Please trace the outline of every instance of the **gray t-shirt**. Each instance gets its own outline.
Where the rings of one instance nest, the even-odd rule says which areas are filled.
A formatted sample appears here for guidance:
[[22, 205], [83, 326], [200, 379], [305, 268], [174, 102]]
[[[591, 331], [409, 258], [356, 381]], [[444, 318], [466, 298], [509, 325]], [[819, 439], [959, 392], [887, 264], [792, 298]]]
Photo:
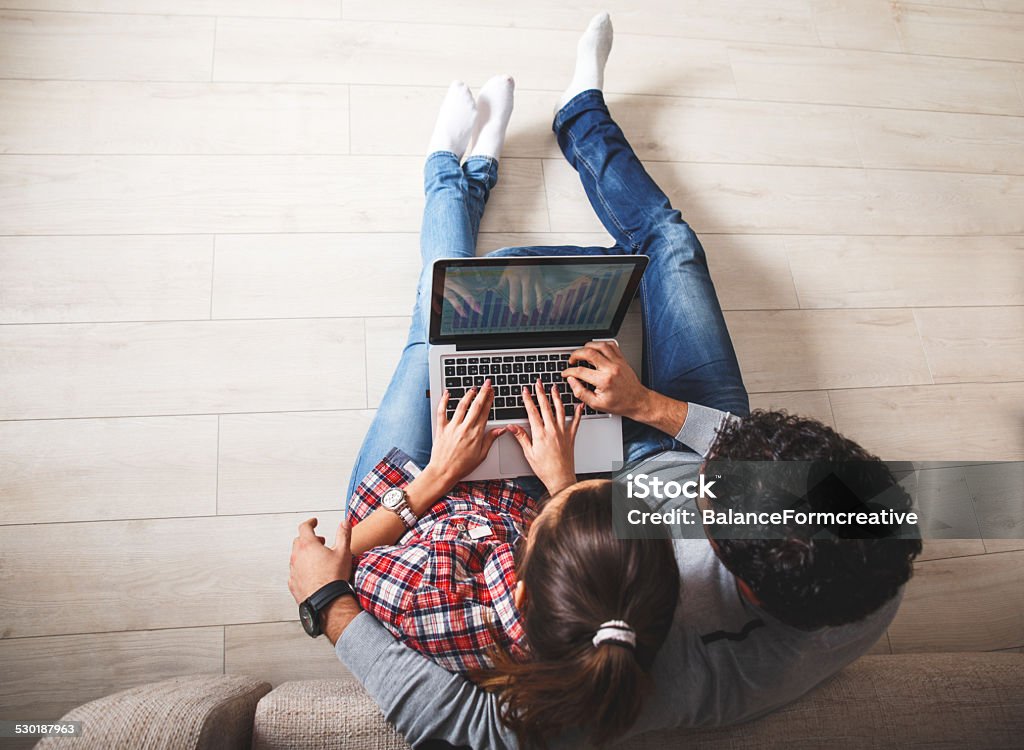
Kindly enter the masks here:
[[[674, 621], [652, 672], [655, 686], [629, 736], [656, 729], [728, 725], [750, 720], [790, 703], [864, 653], [882, 636], [898, 609], [900, 595], [866, 619], [853, 624], [808, 632], [795, 629], [762, 612], [739, 594], [734, 576], [721, 564], [707, 540], [674, 540], [681, 577], [681, 594]], [[336, 655], [362, 683], [387, 718], [413, 745], [428, 739], [445, 739], [454, 745], [480, 749], [519, 748], [515, 735], [501, 723], [495, 698], [461, 677], [450, 673], [396, 640], [365, 611], [356, 617], [336, 643]], [[709, 449], [721, 424], [732, 416], [691, 403], [686, 422], [675, 439], [694, 450], [656, 456], [652, 462], [699, 462]], [[572, 737], [555, 746], [578, 746]]]

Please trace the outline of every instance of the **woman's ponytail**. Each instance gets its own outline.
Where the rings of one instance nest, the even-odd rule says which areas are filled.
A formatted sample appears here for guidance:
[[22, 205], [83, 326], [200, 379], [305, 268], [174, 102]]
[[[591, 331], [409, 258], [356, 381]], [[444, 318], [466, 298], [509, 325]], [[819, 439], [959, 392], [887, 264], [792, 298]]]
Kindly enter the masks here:
[[553, 520], [534, 525], [529, 551], [517, 565], [518, 578], [525, 583], [528, 599], [523, 615], [531, 659], [525, 663], [500, 652], [494, 659], [494, 669], [475, 675], [480, 684], [497, 692], [504, 720], [526, 744], [540, 744], [573, 728], [581, 729], [592, 744], [601, 745], [620, 737], [636, 722], [651, 686], [650, 670], [672, 622], [679, 591], [678, 571], [671, 543], [666, 539], [618, 539], [613, 532], [610, 481], [588, 481], [572, 487]]

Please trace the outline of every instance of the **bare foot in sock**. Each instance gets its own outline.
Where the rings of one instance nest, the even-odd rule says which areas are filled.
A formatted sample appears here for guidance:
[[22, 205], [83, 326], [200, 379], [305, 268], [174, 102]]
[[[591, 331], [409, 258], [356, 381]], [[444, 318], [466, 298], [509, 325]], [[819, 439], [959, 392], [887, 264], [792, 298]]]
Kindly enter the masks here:
[[477, 115], [474, 127], [474, 143], [470, 156], [487, 156], [499, 160], [508, 124], [513, 110], [515, 82], [511, 76], [503, 74], [490, 78], [479, 91], [477, 97]]
[[592, 89], [602, 89], [604, 81], [604, 69], [611, 50], [613, 38], [613, 29], [608, 12], [602, 12], [593, 18], [578, 43], [576, 66], [572, 80], [559, 101], [558, 109], [564, 107], [572, 98], [585, 91]]
[[477, 113], [477, 107], [468, 86], [461, 81], [453, 81], [450, 86], [442, 104], [429, 145], [428, 154], [440, 151], [453, 152], [460, 160], [468, 147]]

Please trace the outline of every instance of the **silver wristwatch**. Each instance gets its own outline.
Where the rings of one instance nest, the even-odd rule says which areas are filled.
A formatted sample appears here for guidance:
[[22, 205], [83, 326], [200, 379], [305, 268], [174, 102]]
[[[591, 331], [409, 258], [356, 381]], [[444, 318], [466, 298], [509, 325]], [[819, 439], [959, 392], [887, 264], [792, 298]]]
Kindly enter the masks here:
[[401, 488], [391, 488], [382, 496], [381, 503], [384, 508], [395, 513], [402, 521], [407, 529], [412, 529], [416, 523], [418, 519], [409, 506], [407, 493]]

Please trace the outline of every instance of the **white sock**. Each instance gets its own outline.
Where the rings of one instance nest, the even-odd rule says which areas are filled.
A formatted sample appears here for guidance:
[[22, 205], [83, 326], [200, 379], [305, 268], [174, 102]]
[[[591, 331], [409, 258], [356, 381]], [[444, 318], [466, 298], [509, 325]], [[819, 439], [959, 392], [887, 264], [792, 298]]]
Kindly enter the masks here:
[[572, 80], [559, 101], [558, 110], [579, 94], [590, 89], [602, 89], [604, 81], [604, 69], [612, 46], [613, 30], [608, 12], [603, 12], [593, 17], [578, 43], [576, 66]]
[[498, 159], [503, 148], [506, 131], [513, 110], [515, 82], [511, 76], [503, 74], [490, 78], [479, 91], [477, 98], [477, 115], [474, 127], [474, 143], [470, 156], [486, 156]]
[[466, 84], [460, 81], [453, 81], [449, 88], [440, 109], [433, 133], [430, 140], [428, 154], [440, 151], [452, 152], [461, 159], [469, 144], [477, 111], [472, 94]]

